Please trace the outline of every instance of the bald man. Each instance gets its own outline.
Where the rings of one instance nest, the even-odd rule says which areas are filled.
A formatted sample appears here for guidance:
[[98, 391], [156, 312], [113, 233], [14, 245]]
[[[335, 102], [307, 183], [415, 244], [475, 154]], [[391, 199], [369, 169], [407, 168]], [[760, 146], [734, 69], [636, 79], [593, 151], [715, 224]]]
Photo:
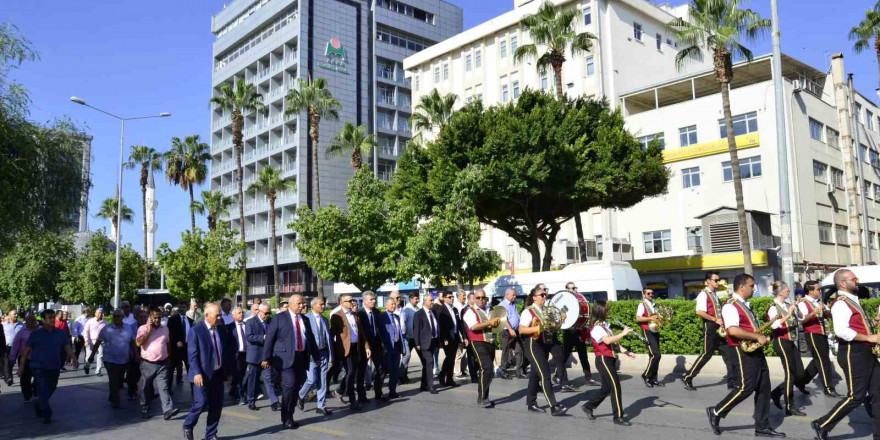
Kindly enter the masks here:
[[223, 405], [224, 382], [230, 375], [230, 366], [232, 361], [227, 330], [220, 316], [220, 307], [213, 303], [206, 303], [204, 311], [204, 320], [193, 327], [187, 338], [187, 345], [189, 362], [188, 379], [193, 385], [193, 402], [183, 426], [185, 440], [193, 440], [193, 429], [204, 409], [208, 412], [205, 439], [210, 440], [216, 439]]

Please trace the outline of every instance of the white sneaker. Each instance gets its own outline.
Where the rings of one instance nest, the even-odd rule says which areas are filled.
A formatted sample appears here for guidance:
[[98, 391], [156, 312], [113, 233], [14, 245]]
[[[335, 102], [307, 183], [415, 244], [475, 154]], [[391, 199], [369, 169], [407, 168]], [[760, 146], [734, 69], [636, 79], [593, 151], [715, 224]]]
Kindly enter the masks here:
[[259, 394], [256, 398], [256, 400], [261, 400], [265, 397], [264, 396], [263, 394]]

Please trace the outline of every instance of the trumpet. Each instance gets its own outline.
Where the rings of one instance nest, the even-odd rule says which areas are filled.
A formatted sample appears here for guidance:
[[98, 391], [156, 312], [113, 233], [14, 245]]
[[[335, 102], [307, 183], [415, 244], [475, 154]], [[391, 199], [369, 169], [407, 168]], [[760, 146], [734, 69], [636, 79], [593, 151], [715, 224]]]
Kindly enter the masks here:
[[[636, 332], [630, 332], [629, 335], [633, 335], [634, 336], [647, 346], [649, 343], [647, 339], [642, 335]], [[612, 319], [616, 324], [622, 328], [624, 328], [628, 327], [628, 326], [616, 318], [612, 318]]]
[[652, 332], [656, 332], [664, 325], [666, 325], [671, 322], [671, 321], [674, 316], [674, 310], [671, 306], [667, 305], [658, 305], [655, 312], [659, 319], [656, 321], [652, 321], [648, 324], [649, 328]]
[[726, 338], [727, 334], [725, 327], [722, 324], [716, 331], [717, 335], [722, 338]]
[[[747, 340], [741, 340], [740, 343], [740, 348], [745, 352], [753, 352], [763, 347], [763, 344], [761, 344], [757, 341]], [[769, 321], [759, 327], [755, 332], [761, 335], [769, 337], [772, 331], [771, 327], [774, 321]]]

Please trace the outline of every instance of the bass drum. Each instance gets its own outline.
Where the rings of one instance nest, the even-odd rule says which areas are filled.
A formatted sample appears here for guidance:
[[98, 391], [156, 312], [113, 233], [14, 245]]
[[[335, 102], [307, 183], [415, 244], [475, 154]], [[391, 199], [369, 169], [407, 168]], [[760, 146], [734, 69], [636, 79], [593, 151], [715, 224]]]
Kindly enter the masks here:
[[561, 312], [566, 314], [566, 318], [561, 327], [562, 330], [575, 329], [579, 330], [587, 324], [589, 320], [589, 306], [588, 302], [584, 296], [578, 293], [574, 293], [566, 290], [562, 290], [554, 294], [549, 301], [549, 304], [559, 309]]

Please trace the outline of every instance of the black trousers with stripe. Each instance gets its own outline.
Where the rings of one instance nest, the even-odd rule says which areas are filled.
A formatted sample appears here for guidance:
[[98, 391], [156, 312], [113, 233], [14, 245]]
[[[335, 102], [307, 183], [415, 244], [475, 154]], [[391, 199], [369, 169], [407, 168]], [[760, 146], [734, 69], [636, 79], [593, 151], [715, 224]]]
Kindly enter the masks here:
[[769, 410], [771, 391], [771, 385], [768, 364], [761, 348], [750, 353], [744, 351], [738, 346], [732, 349], [735, 354], [739, 371], [737, 376], [742, 378], [738, 388], [731, 390], [729, 394], [715, 406], [715, 411], [719, 416], [724, 417], [735, 407], [754, 393], [754, 411], [755, 429], [767, 429], [769, 422]]
[[619, 418], [623, 417], [622, 392], [616, 366], [616, 358], [612, 357], [596, 355], [595, 360], [595, 364], [601, 378], [601, 387], [596, 395], [589, 399], [585, 406], [590, 409], [594, 409], [603, 402], [605, 398], [612, 394], [612, 408], [614, 417]]
[[[537, 394], [539, 386], [542, 390], [549, 405], [556, 406], [557, 404], [552, 386], [551, 377], [551, 370], [549, 364], [549, 355], [558, 344], [541, 342], [531, 337], [526, 337], [525, 342], [525, 354], [529, 361], [531, 366], [527, 391], [526, 404], [529, 406], [537, 404]], [[557, 349], [556, 352], [562, 352]]]
[[720, 326], [714, 322], [703, 320], [703, 341], [704, 339], [703, 351], [692, 366], [690, 370], [683, 376], [683, 379], [691, 380], [695, 378], [706, 364], [711, 358], [716, 350], [719, 351], [726, 366], [728, 383], [729, 385], [739, 387], [740, 383], [738, 368], [736, 365], [736, 355], [732, 349], [728, 346], [725, 339], [718, 336], [717, 331]]
[[827, 336], [823, 334], [809, 333], [803, 333], [812, 356], [812, 359], [806, 368], [801, 384], [805, 385], [809, 383], [818, 375], [822, 381], [823, 387], [827, 392], [833, 389], [832, 380], [834, 367], [830, 360], [828, 340]]
[[871, 346], [861, 342], [850, 342], [840, 341], [837, 358], [846, 380], [848, 391], [846, 397], [833, 407], [829, 413], [817, 420], [822, 428], [829, 431], [835, 427], [837, 423], [852, 411], [866, 402], [866, 395], [870, 392], [874, 413], [872, 424], [873, 439], [880, 440], [880, 411], [876, 410], [880, 407], [880, 366], [871, 350]]
[[642, 377], [650, 380], [657, 381], [658, 379], [658, 370], [661, 357], [659, 342], [659, 333], [653, 332], [649, 330], [643, 330], [643, 333], [648, 342], [649, 356], [648, 364], [642, 374]]
[[582, 369], [585, 378], [589, 379], [591, 375], [591, 371], [588, 357], [587, 344], [580, 338], [579, 329], [569, 329], [563, 331], [563, 340], [561, 349], [562, 357], [562, 362], [557, 362], [555, 376], [560, 379], [560, 383], [564, 385], [569, 384], [569, 379], [567, 374], [566, 365], [570, 356], [572, 355], [572, 348], [576, 350]]
[[803, 380], [804, 374], [804, 370], [800, 354], [797, 348], [796, 342], [786, 339], [774, 338], [772, 343], [775, 352], [779, 358], [783, 368], [784, 374], [784, 380], [772, 391], [771, 396], [785, 395], [785, 409], [790, 410], [793, 406], [793, 389], [795, 385], [805, 383]]
[[478, 391], [478, 402], [489, 399], [489, 393], [490, 385], [494, 376], [494, 362], [495, 346], [491, 343], [480, 341], [474, 341], [469, 344], [469, 352], [475, 363], [478, 377], [477, 383]]

